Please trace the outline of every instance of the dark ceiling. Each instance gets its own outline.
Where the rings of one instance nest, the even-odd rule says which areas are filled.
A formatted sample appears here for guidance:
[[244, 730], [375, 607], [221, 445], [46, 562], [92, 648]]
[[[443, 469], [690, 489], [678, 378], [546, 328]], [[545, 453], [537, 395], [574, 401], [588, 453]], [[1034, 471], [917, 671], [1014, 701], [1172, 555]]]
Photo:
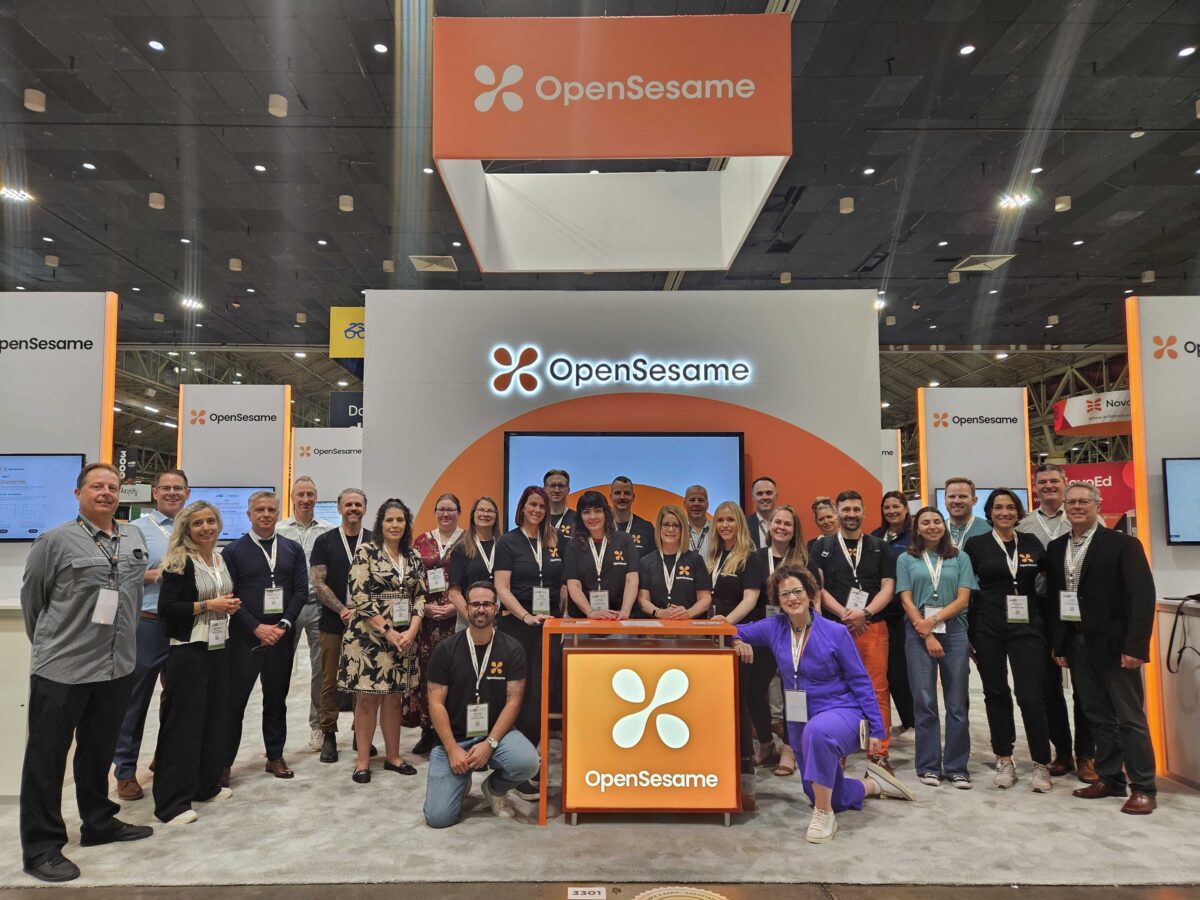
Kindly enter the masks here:
[[[123, 343], [321, 345], [327, 338], [327, 307], [357, 304], [365, 288], [663, 289], [667, 274], [482, 275], [461, 242], [461, 228], [429, 160], [428, 48], [430, 16], [627, 15], [759, 12], [792, 6], [777, 0], [577, 2], [546, 0], [406, 0], [7, 0], [0, 9], [0, 82], [3, 182], [34, 194], [34, 204], [5, 203], [0, 258], [0, 290], [116, 290], [121, 294]], [[885, 291], [879, 339], [882, 345], [1112, 345], [1124, 342], [1122, 301], [1127, 292], [1194, 293], [1200, 220], [1200, 53], [1182, 58], [1177, 51], [1200, 42], [1200, 1], [1165, 0], [800, 0], [793, 22], [794, 154], [730, 272], [683, 274], [681, 288], [781, 289], [780, 274], [791, 273], [791, 288], [867, 287]], [[946, 282], [952, 265], [972, 253], [1015, 253], [1017, 258], [994, 274]], [[409, 254], [452, 254], [458, 273], [417, 274]], [[996, 201], [1009, 190], [1027, 190], [1035, 201], [1020, 214], [1000, 212]], [[22, 109], [22, 92], [31, 86], [47, 93], [45, 114]], [[290, 114], [281, 120], [266, 112], [270, 93], [287, 96]], [[184, 295], [204, 301], [198, 317], [180, 307]], [[166, 210], [148, 208], [150, 191], [166, 194]], [[855, 213], [839, 215], [839, 197], [854, 197]], [[338, 195], [353, 194], [354, 212], [339, 212]], [[1053, 212], [1058, 195], [1071, 196], [1070, 212]], [[243, 259], [242, 272], [229, 271], [229, 257]], [[535, 170], [539, 162], [493, 163]], [[1146, 269], [1157, 272], [1154, 284], [1139, 283]]]

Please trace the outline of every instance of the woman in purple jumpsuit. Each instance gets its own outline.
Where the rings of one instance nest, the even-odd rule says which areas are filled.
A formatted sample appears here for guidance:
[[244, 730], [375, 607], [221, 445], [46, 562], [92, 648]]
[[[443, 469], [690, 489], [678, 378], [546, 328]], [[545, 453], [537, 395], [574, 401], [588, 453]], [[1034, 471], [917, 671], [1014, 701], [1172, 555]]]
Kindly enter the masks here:
[[808, 570], [790, 564], [777, 569], [767, 583], [769, 603], [781, 605], [783, 612], [770, 618], [735, 627], [739, 630], [733, 646], [744, 661], [753, 657], [754, 647], [773, 651], [783, 682], [789, 743], [795, 753], [801, 769], [804, 790], [814, 805], [814, 815], [805, 838], [814, 844], [829, 841], [837, 831], [835, 813], [848, 809], [861, 809], [864, 797], [873, 796], [912, 800], [914, 794], [893, 775], [869, 761], [864, 779], [845, 778], [839, 760], [860, 750], [860, 722], [865, 719], [870, 733], [869, 754], [877, 753], [885, 732], [874, 690], [852, 637], [842, 624], [811, 614], [819, 589]]

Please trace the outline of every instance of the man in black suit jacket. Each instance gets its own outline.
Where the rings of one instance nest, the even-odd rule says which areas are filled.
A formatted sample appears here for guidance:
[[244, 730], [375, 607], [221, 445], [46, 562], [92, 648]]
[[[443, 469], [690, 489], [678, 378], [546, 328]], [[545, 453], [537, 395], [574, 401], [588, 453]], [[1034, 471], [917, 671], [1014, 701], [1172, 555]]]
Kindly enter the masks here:
[[1148, 662], [1156, 599], [1153, 577], [1141, 544], [1135, 539], [1099, 525], [1100, 493], [1093, 485], [1077, 482], [1067, 488], [1065, 506], [1071, 532], [1049, 543], [1047, 551], [1048, 616], [1051, 626], [1056, 662], [1070, 669], [1086, 715], [1095, 732], [1096, 754], [1095, 767], [1101, 781], [1074, 791], [1075, 796], [1087, 799], [1126, 795], [1127, 784], [1133, 790], [1121, 811], [1132, 814], [1150, 814], [1156, 807], [1155, 758], [1145, 713], [1141, 667]]
[[253, 529], [221, 551], [232, 578], [234, 595], [241, 600], [241, 607], [231, 618], [229, 650], [230, 688], [227, 765], [222, 776], [222, 786], [228, 786], [229, 773], [241, 741], [243, 720], [248, 700], [256, 681], [262, 678], [263, 708], [262, 729], [267, 757], [266, 771], [278, 778], [291, 778], [294, 774], [282, 756], [286, 737], [286, 700], [292, 672], [295, 643], [288, 635], [308, 598], [308, 568], [302, 545], [274, 532], [280, 505], [274, 492], [260, 491], [250, 495], [248, 514]]
[[751, 491], [756, 511], [747, 517], [747, 523], [752, 541], [757, 549], [771, 545], [771, 539], [768, 531], [777, 498], [777, 488], [774, 479], [768, 476], [758, 477], [752, 484]]

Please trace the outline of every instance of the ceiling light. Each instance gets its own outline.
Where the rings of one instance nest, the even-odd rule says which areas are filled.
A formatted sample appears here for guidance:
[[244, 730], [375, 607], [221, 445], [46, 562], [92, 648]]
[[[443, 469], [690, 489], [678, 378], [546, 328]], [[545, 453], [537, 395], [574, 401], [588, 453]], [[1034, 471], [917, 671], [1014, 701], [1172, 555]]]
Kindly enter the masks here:
[[286, 117], [288, 113], [288, 99], [282, 95], [273, 93], [268, 96], [268, 112], [273, 116], [281, 118]]
[[148, 206], [153, 209], [160, 210], [165, 209], [165, 195], [160, 192], [150, 192], [148, 195]]
[[142, 430], [140, 429], [134, 429], [133, 432], [135, 434], [142, 434]]
[[25, 286], [20, 285], [16, 285], [16, 290], [22, 291], [26, 290]]
[[176, 357], [179, 355], [177, 351], [168, 351], [167, 354], [169, 356]]
[[140, 292], [140, 287], [135, 286], [130, 289], [134, 292]]
[[1021, 193], [1002, 195], [998, 205], [1003, 209], [1021, 208], [1027, 206], [1033, 202], [1029, 195]]
[[181, 238], [179, 243], [186, 244], [190, 244], [191, 240], [187, 238]]
[[46, 96], [44, 92], [33, 88], [25, 88], [23, 96], [23, 104], [26, 109], [33, 112], [42, 113], [46, 111]]
[[959, 54], [962, 56], [967, 56], [975, 52], [976, 48], [973, 44], [967, 44], [960, 47]]
[[95, 164], [88, 162], [86, 162], [81, 165], [88, 170], [95, 170], [96, 168]]
[[243, 383], [239, 380], [234, 380], [233, 379], [232, 384], [237, 385], [239, 385]]
[[998, 294], [999, 291], [996, 289], [993, 289], [989, 290], [989, 295], [993, 295]]
[[434, 169], [431, 167], [424, 167], [422, 171], [427, 175], [431, 175], [434, 173]]
[[163, 422], [164, 427], [172, 429], [176, 429], [177, 425], [172, 422]]
[[301, 328], [302, 326], [298, 323], [297, 323], [292, 327], [297, 328]]
[[1052, 314], [1047, 317], [1047, 327], [1050, 327], [1059, 324], [1060, 319], [1057, 314]]
[[885, 408], [885, 409], [890, 407], [890, 402], [886, 401], [882, 401], [881, 404], [881, 408]]
[[337, 382], [337, 386], [342, 387], [346, 387], [348, 386], [348, 382], [344, 380], [342, 380]]
[[195, 367], [191, 370], [194, 372], [200, 372], [203, 370], [199, 367]]
[[1133, 293], [1133, 289], [1127, 289], [1123, 292], [1128, 295]]
[[320, 246], [325, 246], [327, 245], [327, 241], [323, 239], [318, 239], [317, 244]]
[[43, 236], [42, 239], [45, 242], [51, 243], [54, 242], [54, 238], [47, 236]]
[[1045, 170], [1040, 166], [1036, 166], [1030, 170], [1030, 174], [1035, 174], [1033, 175], [1039, 174]]
[[839, 214], [853, 214], [855, 207], [854, 197], [843, 197], [839, 199]]
[[298, 351], [293, 354], [295, 358], [306, 358], [307, 353]]
[[246, 292], [251, 294], [256, 293], [256, 289], [252, 288], [248, 288], [247, 287]]
[[235, 372], [235, 376], [239, 378], [243, 377], [243, 373], [239, 372]]
[[1079, 246], [1084, 244], [1084, 241], [1082, 239], [1078, 239], [1074, 241], [1073, 242], [1073, 246]]
[[121, 407], [117, 406], [114, 406], [113, 409], [114, 413], [120, 413], [123, 411]]
[[189, 356], [194, 356], [196, 355], [196, 351], [188, 351]]
[[321, 419], [318, 417], [314, 417], [314, 420], [316, 423], [320, 423]]
[[877, 299], [874, 303], [874, 310], [881, 310], [885, 308], [886, 304], [885, 300], [881, 298], [882, 299]]
[[1146, 132], [1143, 130], [1139, 129], [1132, 131], [1129, 135], [1131, 139], [1139, 139], [1145, 136]]
[[863, 170], [863, 175], [868, 176], [874, 174], [876, 170], [872, 167], [868, 167]]
[[1193, 55], [1196, 51], [1196, 46], [1187, 46], [1179, 50], [1177, 54], [1178, 57], [1185, 58]]
[[34, 200], [33, 196], [26, 191], [5, 186], [6, 187], [0, 188], [0, 198], [22, 202], [28, 202]]
[[930, 330], [935, 330], [937, 329], [937, 325], [936, 324], [932, 324], [929, 326]]
[[262, 164], [254, 164], [254, 170], [261, 173], [266, 171], [266, 166]]
[[460, 248], [463, 244], [459, 241], [452, 241], [452, 246], [456, 248]]
[[939, 247], [943, 247], [947, 246], [949, 242], [945, 240], [943, 240], [938, 242], [937, 246]]
[[920, 302], [915, 299], [912, 303], [911, 308], [914, 310], [919, 310], [921, 307]]
[[388, 52], [388, 48], [385, 44], [381, 43], [374, 43], [373, 49], [378, 53], [383, 54]]
[[1000, 352], [995, 354], [995, 359], [1002, 360], [1008, 358], [1009, 354], [1005, 352]]
[[181, 305], [186, 309], [193, 310], [202, 308], [203, 306], [202, 302], [193, 298], [185, 297], [181, 299]]
[[148, 412], [155, 413], [159, 412], [159, 409], [148, 405], [143, 405], [143, 409]]
[[164, 51], [165, 47], [163, 43], [157, 40], [152, 40], [148, 42], [148, 46], [152, 49], [156, 51]]
[[204, 327], [203, 323], [197, 322], [195, 322], [193, 327], [200, 328]]
[[929, 387], [934, 388], [938, 387], [940, 386], [940, 382], [935, 380], [929, 382]]

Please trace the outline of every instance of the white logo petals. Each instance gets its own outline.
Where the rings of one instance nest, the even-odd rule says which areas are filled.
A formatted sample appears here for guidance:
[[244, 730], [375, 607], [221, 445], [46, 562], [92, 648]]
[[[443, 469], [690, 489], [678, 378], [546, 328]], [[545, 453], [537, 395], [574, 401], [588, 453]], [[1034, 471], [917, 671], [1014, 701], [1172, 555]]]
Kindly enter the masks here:
[[477, 112], [485, 113], [491, 110], [498, 95], [505, 108], [512, 112], [516, 112], [523, 108], [523, 98], [513, 90], [507, 90], [520, 81], [525, 76], [521, 66], [513, 64], [506, 67], [498, 82], [495, 72], [489, 65], [478, 65], [474, 72], [474, 77], [479, 83], [491, 88], [479, 94], [473, 102]]
[[[617, 721], [612, 730], [613, 742], [623, 749], [629, 749], [637, 745], [644, 735], [649, 718], [661, 707], [680, 699], [687, 693], [689, 682], [686, 674], [678, 669], [669, 669], [660, 676], [651, 701], [643, 710], [624, 716]], [[686, 745], [690, 737], [690, 729], [682, 719], [669, 713], [658, 713], [655, 719], [656, 730], [663, 743], [672, 749], [679, 749]], [[641, 677], [631, 669], [620, 669], [613, 675], [612, 687], [617, 696], [629, 703], [645, 703], [646, 692]]]

